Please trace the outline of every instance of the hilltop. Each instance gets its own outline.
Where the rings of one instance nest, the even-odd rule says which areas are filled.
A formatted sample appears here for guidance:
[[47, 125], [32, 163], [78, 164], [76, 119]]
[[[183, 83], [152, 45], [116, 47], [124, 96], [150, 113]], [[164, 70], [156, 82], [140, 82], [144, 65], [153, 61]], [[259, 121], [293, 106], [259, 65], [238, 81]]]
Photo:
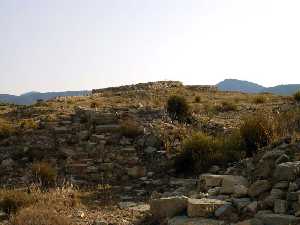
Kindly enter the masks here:
[[279, 85], [272, 87], [265, 87], [261, 85], [252, 82], [234, 79], [225, 79], [225, 80], [221, 82], [216, 85], [219, 89], [221, 91], [235, 91], [247, 93], [260, 93], [264, 92], [276, 94], [281, 95], [291, 95], [300, 90], [300, 84], [291, 84]]
[[[183, 225], [190, 224], [235, 225], [252, 224], [281, 225], [287, 222], [294, 224], [299, 223], [298, 192], [300, 191], [298, 170], [300, 146], [299, 141], [299, 104], [293, 97], [276, 95], [268, 93], [253, 94], [237, 92], [220, 92], [215, 86], [203, 85], [185, 85], [177, 81], [159, 81], [111, 88], [95, 89], [87, 96], [70, 96], [58, 97], [26, 106], [0, 104], [0, 183], [3, 188], [0, 191], [0, 220], [12, 225], [15, 217], [23, 222], [33, 218], [45, 218], [51, 214], [53, 221], [65, 221], [61, 225], [77, 224], [114, 225]], [[253, 121], [243, 129], [247, 137], [252, 137], [246, 151], [241, 130], [246, 121]], [[170, 101], [175, 110], [178, 114], [171, 112]]]

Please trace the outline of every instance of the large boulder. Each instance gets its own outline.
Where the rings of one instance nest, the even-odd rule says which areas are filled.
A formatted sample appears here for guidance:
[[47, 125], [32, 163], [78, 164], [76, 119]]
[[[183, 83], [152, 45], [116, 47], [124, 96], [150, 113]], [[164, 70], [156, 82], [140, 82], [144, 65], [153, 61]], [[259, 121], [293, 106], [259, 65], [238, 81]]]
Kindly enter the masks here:
[[209, 217], [213, 215], [217, 209], [226, 204], [226, 202], [221, 200], [213, 199], [201, 198], [203, 199], [188, 199], [187, 213], [189, 217]]
[[300, 161], [297, 161], [293, 162], [288, 162], [282, 163], [278, 165], [277, 166], [274, 173], [273, 178], [276, 181], [290, 181], [295, 179], [300, 173]]
[[249, 196], [254, 197], [256, 197], [265, 192], [271, 189], [272, 187], [272, 186], [269, 181], [265, 180], [259, 180], [255, 182], [249, 187], [249, 188], [248, 192]]
[[211, 219], [199, 218], [189, 218], [185, 216], [178, 216], [173, 218], [169, 220], [168, 221], [168, 225], [225, 225], [225, 223], [223, 221]]
[[242, 193], [248, 185], [248, 183], [247, 179], [241, 176], [225, 175], [204, 174], [200, 176], [199, 181], [199, 189], [202, 190], [206, 191], [210, 189], [211, 188], [217, 187], [221, 187], [220, 192], [223, 194], [230, 194], [235, 193], [238, 195], [242, 194], [243, 196], [243, 193]]
[[256, 219], [257, 218], [263, 222], [263, 224], [268, 225], [299, 225], [300, 223], [300, 218], [291, 215], [277, 214], [270, 214], [266, 213], [266, 214], [259, 213], [256, 215]]
[[185, 196], [175, 196], [171, 197], [154, 199], [150, 199], [150, 209], [153, 216], [157, 219], [169, 217], [173, 217], [185, 211], [187, 207], [188, 198]]

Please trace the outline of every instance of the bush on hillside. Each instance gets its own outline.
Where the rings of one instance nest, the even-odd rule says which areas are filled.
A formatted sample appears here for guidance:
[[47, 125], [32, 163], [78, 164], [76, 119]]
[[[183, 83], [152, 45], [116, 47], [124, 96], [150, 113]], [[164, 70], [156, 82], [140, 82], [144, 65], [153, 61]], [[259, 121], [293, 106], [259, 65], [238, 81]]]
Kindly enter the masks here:
[[122, 136], [129, 138], [135, 138], [143, 134], [143, 130], [141, 126], [135, 121], [131, 119], [124, 120], [126, 121], [121, 122], [120, 132]]
[[0, 119], [0, 139], [6, 138], [10, 136], [11, 135], [12, 135], [16, 132], [15, 128], [12, 124], [5, 120], [4, 119]]
[[41, 187], [46, 189], [50, 187], [55, 185], [56, 180], [57, 176], [57, 172], [55, 168], [53, 166], [46, 162], [37, 162], [32, 165], [32, 171], [33, 177], [35, 182], [39, 183], [41, 186]]
[[217, 111], [221, 112], [236, 111], [237, 109], [237, 105], [230, 101], [224, 101], [220, 104], [222, 105], [217, 105], [216, 108]]
[[300, 102], [300, 91], [297, 91], [294, 95], [293, 94], [294, 98], [297, 102]]
[[182, 149], [178, 153], [175, 160], [175, 169], [179, 172], [195, 172], [193, 173], [205, 172], [210, 166], [215, 165], [225, 165], [226, 163], [238, 160], [242, 157], [242, 155], [244, 148], [243, 140], [238, 132], [233, 132], [232, 134], [225, 136], [215, 137], [202, 133], [198, 132], [193, 134], [187, 138], [183, 142]]
[[272, 121], [267, 117], [269, 116], [262, 113], [256, 113], [258, 114], [248, 116], [244, 118], [240, 127], [240, 130], [241, 136], [245, 144], [247, 152], [247, 156], [252, 156], [254, 152], [255, 153], [258, 148], [266, 146], [271, 143], [274, 137], [274, 129], [272, 123]]
[[169, 115], [173, 120], [177, 120], [181, 122], [185, 122], [187, 121], [190, 114], [190, 109], [189, 105], [184, 97], [176, 95], [169, 97], [168, 101], [167, 102], [167, 111]]
[[22, 191], [12, 190], [1, 190], [0, 193], [0, 206], [1, 210], [10, 215], [15, 213], [20, 209], [24, 207], [28, 206], [34, 203], [36, 200], [34, 197], [26, 192]]
[[266, 97], [262, 95], [257, 95], [259, 96], [255, 96], [253, 100], [253, 103], [257, 104], [261, 104], [265, 103], [267, 99], [266, 98]]
[[201, 101], [201, 97], [200, 96], [196, 96], [194, 100], [196, 104], [197, 103], [200, 103]]

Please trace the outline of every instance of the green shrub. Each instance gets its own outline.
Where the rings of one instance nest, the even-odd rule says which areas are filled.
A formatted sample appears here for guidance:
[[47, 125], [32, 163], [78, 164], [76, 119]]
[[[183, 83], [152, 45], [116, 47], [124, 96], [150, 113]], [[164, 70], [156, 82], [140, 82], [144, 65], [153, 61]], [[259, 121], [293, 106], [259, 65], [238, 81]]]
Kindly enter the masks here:
[[294, 95], [293, 94], [294, 98], [297, 102], [300, 102], [300, 91], [297, 91]]
[[135, 138], [143, 134], [143, 130], [141, 126], [135, 121], [131, 119], [127, 119], [129, 120], [126, 120], [121, 123], [120, 132], [122, 136], [129, 138]]
[[223, 165], [229, 162], [235, 161], [240, 159], [242, 155], [244, 148], [243, 140], [238, 132], [234, 132], [230, 135], [217, 137], [210, 136], [203, 133], [197, 133], [193, 134], [189, 137], [183, 141], [182, 149], [178, 153], [175, 159], [175, 169], [179, 172], [195, 172], [193, 173], [205, 172], [210, 166], [215, 165]]
[[42, 188], [44, 188], [46, 189], [54, 185], [56, 181], [57, 176], [57, 172], [55, 168], [53, 166], [46, 162], [37, 162], [32, 165], [32, 172], [34, 180], [40, 184]]
[[194, 100], [195, 103], [200, 103], [201, 101], [201, 97], [200, 96], [196, 96]]
[[222, 105], [217, 105], [216, 108], [217, 111], [221, 112], [236, 111], [237, 109], [237, 105], [230, 101], [224, 101], [220, 104]]
[[266, 98], [266, 97], [262, 95], [257, 95], [259, 96], [255, 96], [253, 100], [253, 103], [257, 104], [261, 104], [265, 103], [267, 99]]
[[10, 215], [16, 213], [19, 209], [30, 205], [34, 203], [36, 200], [33, 195], [28, 194], [27, 192], [14, 190], [2, 190], [0, 193], [0, 204], [1, 210]]
[[95, 101], [91, 102], [91, 103], [90, 107], [93, 108], [98, 108], [99, 107], [99, 103]]
[[38, 127], [37, 121], [36, 123], [33, 119], [23, 119], [25, 120], [21, 120], [19, 123], [19, 128], [23, 130], [32, 129], [37, 129]]
[[247, 151], [247, 156], [252, 156], [253, 154], [258, 148], [266, 146], [272, 142], [274, 135], [274, 129], [272, 123], [272, 121], [268, 118], [268, 114], [258, 113], [257, 114], [248, 116], [244, 118], [240, 127], [240, 130], [241, 136], [245, 144]]
[[189, 116], [190, 116], [190, 108], [185, 98], [181, 96], [174, 95], [174, 96], [169, 97], [168, 101], [167, 102], [167, 111], [169, 115], [173, 120], [177, 120], [182, 122], [186, 122], [187, 121]]

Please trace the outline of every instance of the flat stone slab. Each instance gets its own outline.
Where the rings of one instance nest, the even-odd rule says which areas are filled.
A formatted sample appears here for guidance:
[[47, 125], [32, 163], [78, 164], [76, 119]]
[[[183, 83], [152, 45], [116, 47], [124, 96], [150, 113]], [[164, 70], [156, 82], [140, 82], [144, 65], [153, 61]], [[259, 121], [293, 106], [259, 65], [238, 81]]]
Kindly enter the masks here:
[[188, 217], [206, 217], [206, 218], [211, 216], [214, 215], [215, 211], [222, 206], [224, 206], [227, 202], [221, 200], [213, 199], [201, 198], [203, 199], [188, 199], [188, 203], [187, 210]]
[[185, 211], [187, 207], [187, 203], [188, 199], [186, 196], [175, 196], [171, 197], [165, 198], [152, 199], [150, 202], [150, 208], [152, 215], [156, 218], [168, 218], [173, 217]]
[[225, 222], [223, 221], [211, 219], [201, 218], [189, 218], [185, 216], [177, 216], [169, 220], [168, 221], [168, 225], [225, 225]]
[[294, 162], [288, 162], [279, 164], [276, 168], [273, 176], [274, 180], [278, 182], [279, 181], [289, 181], [293, 180], [298, 176], [300, 175], [300, 161], [296, 161]]
[[271, 225], [299, 225], [300, 223], [300, 218], [291, 215], [279, 214], [257, 214], [259, 215], [254, 216], [259, 219], [264, 223], [262, 224]]

